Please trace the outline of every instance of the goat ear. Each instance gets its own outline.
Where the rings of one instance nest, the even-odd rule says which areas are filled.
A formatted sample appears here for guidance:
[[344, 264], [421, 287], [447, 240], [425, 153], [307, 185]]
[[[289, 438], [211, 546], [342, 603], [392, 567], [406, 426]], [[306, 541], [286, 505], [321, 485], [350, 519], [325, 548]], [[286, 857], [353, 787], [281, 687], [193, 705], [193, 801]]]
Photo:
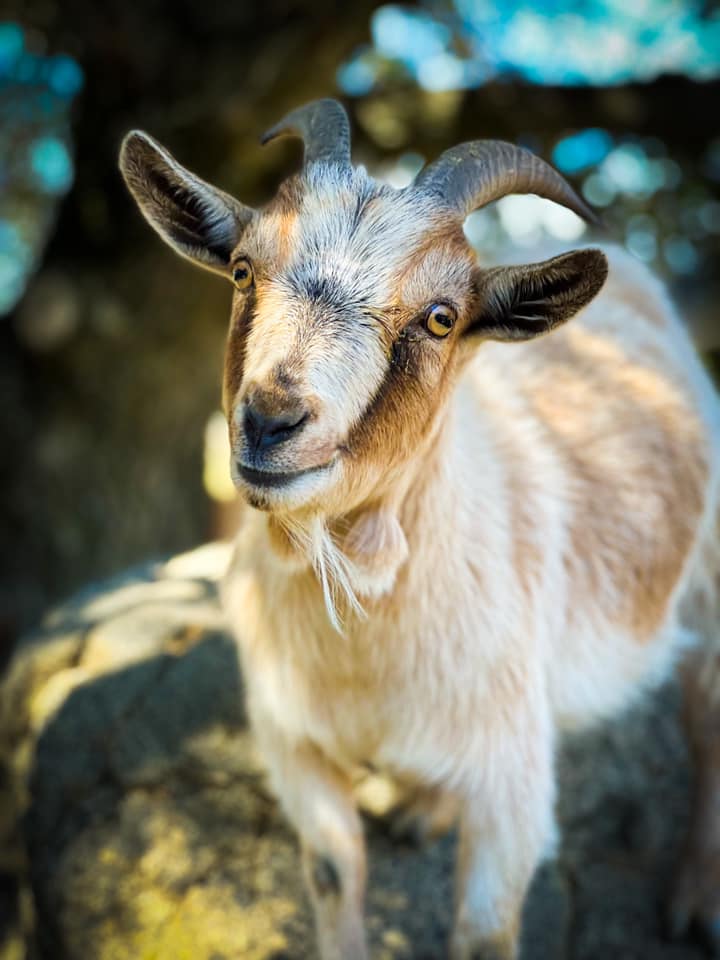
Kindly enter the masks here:
[[479, 308], [466, 333], [471, 336], [502, 341], [517, 341], [528, 340], [548, 332], [566, 321], [592, 300], [604, 284], [608, 271], [607, 259], [601, 251], [596, 249], [585, 249], [571, 252], [540, 263], [528, 265], [499, 267], [479, 272], [477, 280]]
[[124, 179], [146, 220], [176, 252], [203, 267], [228, 275], [230, 256], [253, 212], [230, 196], [206, 183], [181, 166], [159, 143], [142, 131], [132, 131], [125, 138], [120, 149], [119, 166]]

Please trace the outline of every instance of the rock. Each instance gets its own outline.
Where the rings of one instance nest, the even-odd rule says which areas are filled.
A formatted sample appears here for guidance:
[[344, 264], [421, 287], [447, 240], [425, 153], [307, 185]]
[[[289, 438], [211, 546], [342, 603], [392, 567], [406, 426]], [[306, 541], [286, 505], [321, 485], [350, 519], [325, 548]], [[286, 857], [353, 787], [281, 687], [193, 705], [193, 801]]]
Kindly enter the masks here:
[[[217, 602], [217, 582], [228, 560], [228, 547], [212, 545], [164, 563], [150, 565], [84, 592], [46, 617], [40, 630], [21, 644], [8, 670], [0, 702], [0, 759], [3, 779], [11, 786], [11, 802], [2, 806], [2, 872], [19, 874], [23, 897], [32, 895], [35, 929], [36, 956], [53, 960], [304, 960], [315, 957], [311, 920], [301, 884], [296, 840], [266, 789], [246, 723], [236, 650], [225, 630]], [[562, 843], [557, 862], [542, 867], [533, 886], [526, 915], [524, 960], [701, 960], [702, 951], [691, 944], [668, 944], [661, 934], [661, 906], [688, 814], [688, 771], [675, 691], [667, 688], [630, 716], [605, 729], [567, 744], [560, 759]], [[454, 836], [417, 852], [395, 843], [376, 820], [368, 821], [371, 870], [366, 918], [375, 960], [443, 957], [451, 916]], [[13, 939], [8, 956], [21, 956]]]

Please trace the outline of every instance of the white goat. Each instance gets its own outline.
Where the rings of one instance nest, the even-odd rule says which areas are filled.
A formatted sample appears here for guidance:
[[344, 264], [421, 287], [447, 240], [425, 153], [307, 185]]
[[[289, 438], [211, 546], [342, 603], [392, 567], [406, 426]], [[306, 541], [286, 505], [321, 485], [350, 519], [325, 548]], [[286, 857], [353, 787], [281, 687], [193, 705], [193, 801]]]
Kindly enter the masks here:
[[121, 170], [147, 221], [181, 254], [235, 282], [224, 386], [235, 482], [248, 504], [224, 596], [241, 649], [253, 727], [286, 814], [298, 830], [323, 960], [360, 960], [367, 956], [362, 916], [366, 869], [362, 830], [353, 793], [353, 771], [367, 764], [423, 790], [422, 809], [458, 807], [461, 837], [451, 957], [509, 960], [517, 955], [522, 904], [530, 881], [554, 834], [554, 753], [559, 733], [615, 715], [666, 675], [684, 649], [692, 731], [701, 772], [695, 822], [673, 901], [678, 930], [695, 917], [718, 930], [720, 914], [720, 711], [716, 638], [720, 573], [718, 534], [719, 407], [711, 386], [664, 292], [646, 270], [616, 250], [581, 249], [529, 266], [481, 267], [461, 231], [466, 214], [508, 193], [537, 193], [588, 217], [588, 209], [556, 171], [523, 149], [487, 140], [449, 149], [405, 190], [392, 190], [351, 165], [348, 121], [340, 104], [325, 99], [296, 110], [266, 136], [297, 133], [305, 140], [305, 164], [264, 211], [253, 211], [192, 175], [145, 133], [131, 132], [122, 146]]

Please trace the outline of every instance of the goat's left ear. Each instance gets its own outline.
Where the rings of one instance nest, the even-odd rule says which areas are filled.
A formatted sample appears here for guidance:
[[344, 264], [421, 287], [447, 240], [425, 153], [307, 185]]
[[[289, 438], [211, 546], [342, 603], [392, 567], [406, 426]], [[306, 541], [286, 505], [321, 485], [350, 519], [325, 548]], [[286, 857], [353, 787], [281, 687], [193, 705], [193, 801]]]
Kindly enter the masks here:
[[141, 131], [133, 131], [125, 137], [121, 147], [119, 162], [121, 172], [128, 187], [146, 220], [175, 251], [199, 265], [224, 275], [228, 273], [231, 254], [253, 214], [252, 210], [222, 191], [201, 180], [177, 162], [170, 153], [149, 135]]
[[466, 330], [466, 336], [505, 341], [528, 340], [548, 332], [566, 321], [592, 300], [604, 284], [608, 271], [607, 259], [601, 251], [596, 249], [585, 249], [571, 252], [540, 263], [527, 265], [498, 267], [478, 272], [476, 280], [478, 299], [477, 311]]

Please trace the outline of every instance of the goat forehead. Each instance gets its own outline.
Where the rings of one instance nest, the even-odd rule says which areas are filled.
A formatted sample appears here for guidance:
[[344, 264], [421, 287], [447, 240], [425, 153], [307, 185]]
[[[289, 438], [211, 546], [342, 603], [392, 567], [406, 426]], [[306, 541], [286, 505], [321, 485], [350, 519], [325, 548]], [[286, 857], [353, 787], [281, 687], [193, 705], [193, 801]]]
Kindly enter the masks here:
[[283, 243], [285, 249], [279, 279], [288, 292], [312, 299], [361, 304], [384, 304], [395, 298], [399, 279], [417, 250], [428, 243], [428, 235], [437, 230], [439, 217], [436, 205], [420, 195], [400, 192], [374, 182], [362, 171], [355, 170], [349, 175], [316, 175], [304, 183], [291, 213], [271, 214], [266, 225]]

